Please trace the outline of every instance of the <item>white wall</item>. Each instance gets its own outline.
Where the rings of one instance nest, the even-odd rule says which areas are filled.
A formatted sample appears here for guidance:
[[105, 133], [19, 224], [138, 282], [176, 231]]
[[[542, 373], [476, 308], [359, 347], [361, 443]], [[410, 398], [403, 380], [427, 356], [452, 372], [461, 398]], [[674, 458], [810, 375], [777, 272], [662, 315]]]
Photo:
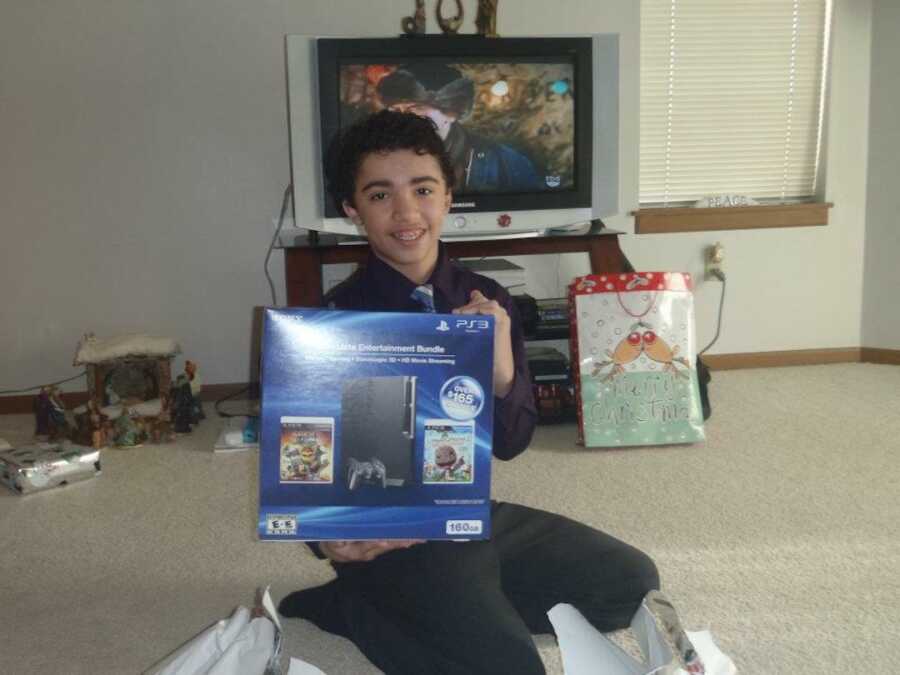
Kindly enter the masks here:
[[[6, 6], [0, 26], [0, 200], [2, 316], [0, 390], [39, 384], [78, 373], [70, 364], [79, 336], [90, 329], [100, 336], [136, 331], [174, 336], [201, 366], [206, 383], [246, 381], [249, 377], [252, 306], [270, 302], [262, 264], [289, 173], [282, 35], [292, 33], [392, 36], [415, 4], [409, 0], [369, 3], [346, 0], [262, 0], [252, 3], [237, 0], [57, 1]], [[726, 245], [729, 288], [723, 334], [714, 351], [731, 352], [854, 346], [861, 344], [864, 222], [867, 153], [871, 0], [837, 0], [828, 163], [828, 199], [836, 202], [828, 228], [623, 237], [622, 246], [637, 268], [702, 271], [701, 247], [718, 239]], [[519, 0], [500, 4], [499, 31], [508, 35], [613, 32], [621, 33], [621, 200], [623, 214], [636, 207], [638, 126], [638, 3], [632, 0], [574, 1]], [[587, 272], [586, 255], [526, 259], [535, 294], [559, 295], [569, 277]], [[698, 324], [701, 343], [712, 335], [719, 288], [711, 283], [698, 289]], [[281, 258], [276, 254], [271, 270], [283, 300]], [[608, 221], [609, 226], [631, 232], [633, 220], [625, 215]], [[467, 30], [472, 31], [476, 2], [466, 0]], [[433, 2], [428, 2], [430, 30], [434, 30]], [[84, 389], [78, 380], [65, 388]]]
[[896, 39], [900, 32], [900, 5], [894, 0], [876, 0], [874, 4], [872, 42], [872, 88], [869, 135], [869, 153], [867, 201], [863, 320], [863, 344], [868, 347], [900, 349], [900, 223], [900, 191], [897, 186], [900, 175], [900, 126], [897, 121], [897, 112], [900, 107], [900, 42]]

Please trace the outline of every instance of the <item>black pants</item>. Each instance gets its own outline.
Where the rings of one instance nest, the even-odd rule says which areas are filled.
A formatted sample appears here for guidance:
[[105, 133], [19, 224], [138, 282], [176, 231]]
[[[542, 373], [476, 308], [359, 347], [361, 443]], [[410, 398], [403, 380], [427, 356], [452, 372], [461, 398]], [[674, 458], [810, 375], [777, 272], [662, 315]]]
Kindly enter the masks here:
[[333, 564], [339, 578], [326, 585], [288, 595], [280, 607], [283, 614], [307, 618], [326, 630], [348, 637], [376, 665], [389, 674], [537, 674], [546, 672], [530, 635], [553, 632], [546, 612], [560, 601], [574, 605], [602, 632], [626, 627], [645, 594], [659, 585], [655, 564], [642, 552], [608, 535], [564, 517], [514, 504], [501, 503], [492, 505], [492, 540], [465, 543], [431, 542], [388, 553], [368, 563]]

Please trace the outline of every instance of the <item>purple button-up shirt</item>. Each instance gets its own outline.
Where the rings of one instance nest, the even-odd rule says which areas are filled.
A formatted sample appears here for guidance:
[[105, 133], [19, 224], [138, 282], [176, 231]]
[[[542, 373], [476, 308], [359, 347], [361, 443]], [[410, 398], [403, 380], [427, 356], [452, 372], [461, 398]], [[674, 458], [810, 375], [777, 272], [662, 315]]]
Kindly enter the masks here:
[[[526, 449], [532, 437], [537, 417], [525, 353], [521, 323], [515, 304], [506, 290], [493, 280], [469, 271], [448, 258], [444, 245], [440, 243], [437, 265], [427, 282], [433, 286], [436, 312], [447, 313], [468, 303], [471, 291], [478, 290], [486, 297], [497, 301], [511, 317], [511, 337], [515, 368], [515, 378], [511, 389], [504, 398], [495, 398], [493, 445], [493, 455], [502, 460], [512, 459]], [[417, 285], [370, 252], [366, 266], [330, 292], [325, 299], [328, 306], [337, 309], [377, 311], [420, 312], [424, 307], [410, 296]]]

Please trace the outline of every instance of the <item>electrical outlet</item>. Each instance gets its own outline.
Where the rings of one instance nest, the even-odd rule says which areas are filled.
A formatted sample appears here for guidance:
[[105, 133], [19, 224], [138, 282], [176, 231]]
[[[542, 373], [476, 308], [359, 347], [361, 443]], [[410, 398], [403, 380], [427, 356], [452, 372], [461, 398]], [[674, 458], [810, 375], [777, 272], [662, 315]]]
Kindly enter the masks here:
[[724, 276], [724, 247], [719, 241], [705, 248], [705, 280], [711, 280], [716, 279], [723, 280]]

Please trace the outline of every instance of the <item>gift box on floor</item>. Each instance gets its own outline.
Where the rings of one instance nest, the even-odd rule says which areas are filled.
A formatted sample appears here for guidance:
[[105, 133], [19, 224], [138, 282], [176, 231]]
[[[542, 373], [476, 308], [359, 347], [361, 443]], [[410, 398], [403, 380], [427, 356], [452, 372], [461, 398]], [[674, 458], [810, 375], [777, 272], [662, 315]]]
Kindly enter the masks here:
[[7, 450], [0, 452], [0, 481], [19, 494], [24, 494], [61, 486], [94, 477], [100, 473], [100, 451], [92, 447], [77, 445], [66, 441], [59, 443], [37, 443]]
[[690, 443], [704, 439], [703, 422], [696, 365], [692, 285], [690, 274], [674, 272], [642, 272], [577, 277], [569, 287], [570, 345], [576, 388], [579, 440], [589, 447], [608, 447]]
[[260, 446], [260, 492], [259, 537], [271, 540], [472, 539], [490, 536], [490, 475], [493, 425], [493, 317], [344, 311], [313, 309], [267, 309], [264, 317], [262, 356]]

